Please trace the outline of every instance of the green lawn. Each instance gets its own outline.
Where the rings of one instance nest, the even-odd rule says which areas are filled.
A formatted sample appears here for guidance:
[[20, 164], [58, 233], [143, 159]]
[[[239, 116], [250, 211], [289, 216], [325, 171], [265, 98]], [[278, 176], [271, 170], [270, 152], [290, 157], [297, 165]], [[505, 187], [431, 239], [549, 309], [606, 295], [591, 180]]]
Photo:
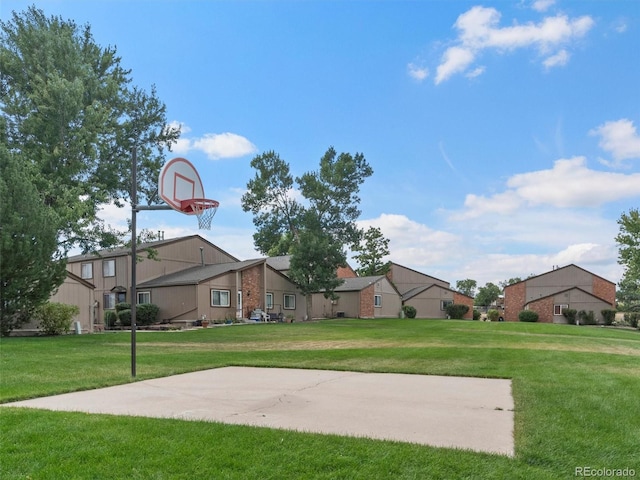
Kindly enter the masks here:
[[[3, 408], [0, 412], [0, 479], [111, 478], [171, 479], [229, 478], [237, 479], [362, 478], [422, 479], [495, 478], [549, 479], [574, 478], [577, 466], [598, 469], [631, 469], [640, 478], [640, 332], [608, 328], [516, 323], [490, 323], [444, 320], [358, 320], [344, 319], [319, 322], [236, 326], [181, 332], [137, 332], [137, 380], [229, 365], [286, 367], [512, 378], [515, 404], [515, 458], [398, 443], [209, 423]], [[3, 338], [0, 343], [0, 402], [130, 382], [130, 333], [121, 333], [43, 338]]]

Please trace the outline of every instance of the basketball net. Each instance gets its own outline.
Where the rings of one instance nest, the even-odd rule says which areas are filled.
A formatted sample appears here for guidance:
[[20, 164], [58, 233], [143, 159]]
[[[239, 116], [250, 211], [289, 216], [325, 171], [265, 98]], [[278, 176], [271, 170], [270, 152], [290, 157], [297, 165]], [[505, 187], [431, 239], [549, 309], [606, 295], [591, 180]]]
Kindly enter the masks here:
[[183, 200], [181, 203], [181, 209], [183, 213], [190, 215], [196, 215], [198, 220], [199, 229], [211, 230], [211, 222], [216, 212], [219, 205], [219, 202], [215, 200], [200, 198], [192, 198], [194, 199]]

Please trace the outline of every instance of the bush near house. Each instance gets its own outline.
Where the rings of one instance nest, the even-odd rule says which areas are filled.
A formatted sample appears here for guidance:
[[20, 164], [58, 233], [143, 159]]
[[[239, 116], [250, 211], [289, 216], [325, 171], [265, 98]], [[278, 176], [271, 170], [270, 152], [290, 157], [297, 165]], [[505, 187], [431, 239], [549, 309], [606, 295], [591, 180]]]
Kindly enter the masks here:
[[150, 325], [156, 322], [159, 311], [159, 307], [154, 304], [146, 303], [148, 304], [143, 304], [137, 305], [136, 312], [136, 324], [141, 326]]
[[605, 325], [609, 326], [613, 324], [614, 320], [615, 320], [616, 310], [609, 309], [605, 309], [601, 311], [601, 313], [603, 317]]
[[480, 320], [481, 316], [481, 312], [478, 310], [474, 309], [473, 312], [473, 320]]
[[459, 304], [449, 304], [446, 309], [447, 315], [452, 319], [463, 319], [465, 314], [469, 311], [469, 307], [467, 305]]
[[124, 326], [126, 327], [131, 326], [131, 310], [129, 309], [125, 309], [117, 311], [117, 315], [120, 322], [120, 326]]
[[415, 318], [417, 313], [417, 312], [416, 308], [410, 305], [406, 305], [402, 306], [402, 311], [403, 311], [406, 318]]
[[624, 319], [627, 324], [634, 328], [639, 328], [640, 330], [640, 313], [633, 312], [631, 313], [625, 313], [624, 315]]
[[532, 310], [523, 310], [518, 314], [518, 318], [520, 322], [537, 322], [539, 318], [539, 317], [538, 313]]
[[595, 316], [593, 311], [586, 312], [585, 310], [580, 310], [577, 315], [581, 325], [596, 325], [596, 321]]
[[127, 302], [122, 302], [115, 305], [115, 311], [118, 312], [122, 311], [123, 310], [130, 310], [131, 308], [131, 304]]
[[562, 310], [562, 312], [563, 316], [567, 319], [569, 324], [575, 324], [576, 318], [578, 313], [576, 309], [572, 309], [566, 308]]
[[36, 310], [33, 317], [38, 321], [39, 327], [45, 335], [60, 335], [69, 332], [73, 317], [79, 314], [80, 311], [78, 305], [70, 305], [54, 302], [47, 302]]
[[488, 309], [487, 316], [488, 320], [492, 322], [497, 322], [500, 316], [500, 312], [498, 310], [494, 309], [490, 309], [489, 311]]
[[116, 323], [118, 319], [118, 316], [115, 310], [106, 310], [104, 313], [104, 322], [105, 328], [112, 328], [116, 326]]

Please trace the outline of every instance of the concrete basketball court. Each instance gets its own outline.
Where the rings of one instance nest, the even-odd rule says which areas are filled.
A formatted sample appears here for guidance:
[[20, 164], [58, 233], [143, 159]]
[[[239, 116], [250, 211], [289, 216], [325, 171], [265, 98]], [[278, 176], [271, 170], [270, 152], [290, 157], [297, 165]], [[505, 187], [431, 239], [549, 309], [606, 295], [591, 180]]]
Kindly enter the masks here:
[[398, 374], [388, 374], [273, 368], [225, 367], [91, 390], [3, 404], [9, 406], [94, 413], [206, 421], [390, 440], [442, 447], [450, 447], [512, 456], [514, 452], [513, 428], [514, 420], [511, 380]]

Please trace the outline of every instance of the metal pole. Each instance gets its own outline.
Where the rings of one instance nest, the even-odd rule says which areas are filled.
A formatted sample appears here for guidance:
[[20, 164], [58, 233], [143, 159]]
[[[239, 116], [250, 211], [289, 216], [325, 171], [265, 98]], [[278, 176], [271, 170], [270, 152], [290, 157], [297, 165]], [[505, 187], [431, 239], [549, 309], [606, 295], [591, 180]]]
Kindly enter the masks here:
[[136, 284], [137, 245], [137, 228], [136, 224], [137, 204], [137, 164], [136, 149], [134, 146], [132, 154], [132, 174], [131, 197], [132, 215], [131, 228], [132, 232], [131, 245], [131, 301], [131, 376], [136, 378], [136, 305], [137, 301]]

